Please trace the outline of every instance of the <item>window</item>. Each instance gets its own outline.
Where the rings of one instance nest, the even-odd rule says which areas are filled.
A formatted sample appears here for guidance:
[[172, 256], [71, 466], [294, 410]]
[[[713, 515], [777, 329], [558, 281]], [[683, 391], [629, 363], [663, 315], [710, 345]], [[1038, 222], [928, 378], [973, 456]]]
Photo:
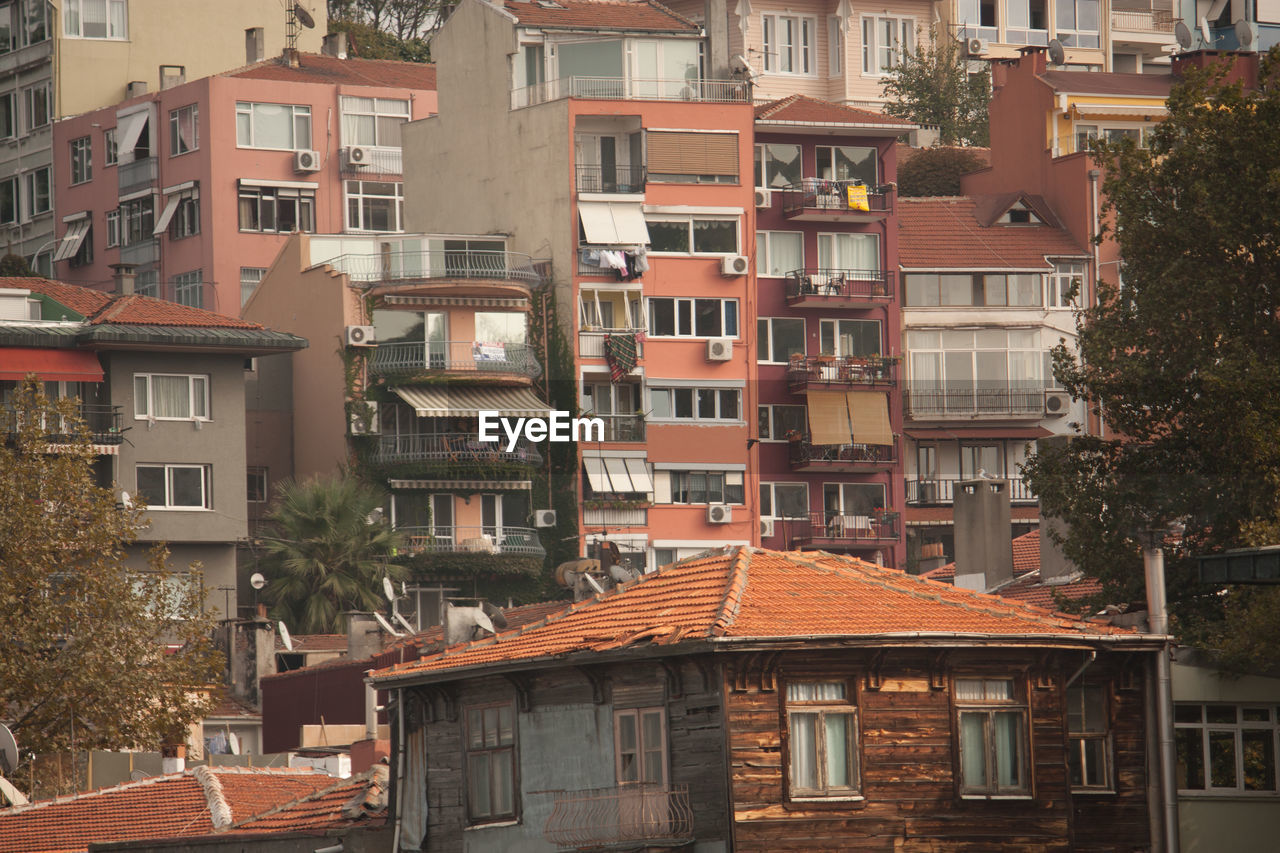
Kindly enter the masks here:
[[879, 320], [820, 320], [820, 353], [845, 357], [867, 357], [881, 355], [881, 334]]
[[18, 28], [15, 24], [14, 14], [16, 10], [17, 0], [6, 0], [0, 3], [0, 55], [16, 49]]
[[670, 471], [671, 502], [677, 504], [744, 504], [744, 474], [740, 472], [720, 472]]
[[149, 509], [210, 509], [209, 497], [208, 466], [200, 465], [165, 464], [140, 464], [136, 468], [136, 491], [147, 504]]
[[1027, 772], [1027, 713], [1025, 705], [1016, 699], [1014, 681], [1010, 679], [957, 678], [955, 684], [955, 699], [957, 707], [960, 741], [960, 793], [968, 795], [1001, 795], [1030, 793]]
[[261, 282], [267, 271], [265, 268], [253, 268], [241, 267], [240, 272], [241, 300], [243, 307]]
[[182, 194], [174, 207], [168, 231], [170, 239], [180, 239], [200, 234], [200, 210], [198, 190], [193, 189]]
[[649, 334], [657, 336], [692, 337], [738, 337], [738, 301], [732, 299], [650, 298], [649, 303]]
[[1175, 740], [1177, 759], [1177, 784], [1180, 791], [1232, 794], [1275, 794], [1277, 790], [1276, 769], [1277, 707], [1268, 705], [1200, 704], [1178, 704], [1175, 708]]
[[758, 362], [788, 363], [792, 355], [805, 353], [805, 327], [803, 318], [758, 318]]
[[808, 487], [806, 483], [778, 483], [760, 482], [760, 513], [763, 518], [803, 519], [808, 517]]
[[886, 507], [884, 485], [877, 483], [824, 483], [823, 488], [823, 496], [824, 508], [829, 518], [837, 516], [849, 516], [862, 517], [871, 516], [875, 511]]
[[92, 155], [91, 140], [89, 136], [73, 139], [70, 143], [70, 161], [71, 181], [72, 185], [86, 182], [92, 179]]
[[786, 690], [786, 705], [789, 759], [788, 783], [791, 798], [850, 797], [859, 794], [859, 777], [856, 755], [857, 725], [857, 709], [848, 700], [846, 682], [831, 682], [789, 683]]
[[827, 17], [828, 77], [841, 77], [844, 73], [844, 64], [842, 40], [843, 30], [843, 19], [839, 16], [832, 15]]
[[741, 389], [693, 388], [651, 388], [649, 390], [650, 418], [656, 420], [697, 420], [701, 421], [718, 420], [737, 422], [742, 421], [741, 402]]
[[148, 296], [159, 298], [160, 294], [159, 280], [159, 276], [158, 272], [154, 270], [148, 271], [139, 271], [135, 288], [135, 293]]
[[1054, 273], [1049, 278], [1048, 290], [1046, 303], [1048, 307], [1057, 307], [1062, 308], [1077, 307], [1084, 285], [1085, 265], [1084, 261], [1054, 260]]
[[757, 276], [776, 277], [784, 277], [790, 273], [804, 270], [803, 232], [756, 231], [757, 257], [756, 262]]
[[120, 235], [121, 246], [130, 246], [153, 238], [154, 226], [154, 198], [148, 195], [142, 197], [121, 202], [119, 210], [121, 230]]
[[619, 784], [640, 783], [666, 786], [668, 777], [665, 723], [665, 710], [661, 708], [640, 708], [614, 711], [616, 780]]
[[1073, 789], [1101, 791], [1111, 790], [1110, 765], [1111, 746], [1109, 732], [1106, 688], [1100, 685], [1084, 685], [1067, 688], [1068, 739], [1068, 768]]
[[118, 158], [117, 132], [114, 127], [103, 132], [104, 152], [104, 166], [113, 166], [117, 164]]
[[473, 823], [514, 818], [516, 813], [515, 798], [515, 743], [514, 706], [510, 702], [498, 705], [468, 708], [466, 716], [466, 738], [465, 745], [467, 808], [468, 817]]
[[127, 22], [127, 0], [64, 0], [63, 11], [64, 35], [73, 38], [124, 39], [128, 37]]
[[1042, 218], [1025, 202], [1019, 201], [1009, 208], [995, 221], [999, 224], [1010, 225], [1037, 225], [1044, 224]]
[[905, 333], [910, 362], [910, 379], [915, 389], [946, 388], [945, 399], [935, 400], [936, 404], [951, 407], [1009, 412], [1012, 405], [1017, 410], [1042, 411], [1045, 356], [1036, 330], [1006, 329], [981, 329], [977, 330], [912, 330]]
[[195, 270], [175, 275], [173, 280], [174, 286], [174, 301], [182, 305], [199, 308], [203, 308], [203, 285], [202, 270]]
[[0, 180], [0, 224], [10, 224], [18, 221], [19, 199], [19, 179], [15, 177]]
[[46, 167], [27, 172], [24, 176], [24, 208], [25, 218], [29, 219], [37, 215], [49, 212], [52, 206], [51, 191], [51, 167]]
[[311, 148], [311, 110], [310, 106], [238, 102], [236, 106], [237, 146], [244, 147], [283, 150], [303, 150]]
[[995, 307], [1040, 307], [1042, 303], [1042, 275], [1038, 273], [980, 274], [944, 274], [911, 274], [906, 277], [906, 305], [911, 307], [934, 306]]
[[869, 186], [877, 186], [878, 162], [877, 149], [868, 147], [842, 146], [816, 146], [816, 157], [817, 177], [825, 180], [846, 181], [860, 181]]
[[176, 420], [207, 420], [209, 416], [209, 377], [204, 375], [159, 374], [134, 374], [134, 406], [136, 419]]
[[91, 222], [86, 229], [85, 233], [75, 254], [69, 260], [70, 266], [75, 268], [87, 266], [93, 263], [93, 233]]
[[50, 86], [48, 83], [29, 88], [23, 90], [25, 113], [25, 131], [29, 132], [49, 124], [51, 117]]
[[805, 434], [807, 426], [807, 418], [806, 407], [802, 405], [787, 405], [774, 404], [758, 406], [759, 438], [763, 441], [786, 441], [790, 433]]
[[911, 18], [864, 16], [862, 20], [862, 73], [869, 76], [881, 76], [890, 72], [900, 64], [905, 56], [911, 54], [914, 50], [915, 21]]
[[1048, 28], [1046, 8], [1046, 0], [1009, 0], [1006, 10], [1006, 29], [1005, 42], [1012, 44], [1043, 45], [1048, 44]]
[[404, 100], [342, 96], [341, 100], [342, 122], [342, 141], [344, 145], [377, 146], [399, 148], [401, 144], [400, 132], [402, 124], [410, 119], [410, 101]]
[[647, 225], [650, 236], [650, 248], [652, 252], [696, 254], [735, 254], [738, 250], [738, 219], [683, 218], [679, 219], [664, 219], [647, 219]]
[[289, 233], [295, 231], [314, 232], [315, 189], [242, 185], [239, 191], [239, 227], [241, 231]]
[[771, 143], [755, 144], [755, 186], [761, 188], [780, 188], [802, 182], [801, 146], [797, 144]]
[[198, 104], [192, 104], [170, 112], [170, 156], [178, 156], [199, 148], [199, 127]]
[[881, 268], [879, 242], [879, 235], [870, 233], [820, 233], [817, 238], [818, 252], [818, 265], [821, 271], [840, 271], [879, 274]]
[[783, 15], [765, 14], [762, 19], [764, 58], [764, 70], [769, 73], [810, 75], [814, 73], [814, 37], [816, 26], [816, 18]]
[[739, 138], [736, 133], [675, 131], [648, 131], [644, 134], [648, 180], [654, 182], [696, 183], [737, 183], [739, 179]]
[[1056, 36], [1065, 46], [1095, 48], [1099, 46], [1099, 0], [1060, 0], [1057, 4]]
[[18, 132], [18, 121], [16, 103], [16, 94], [11, 92], [0, 94], [0, 139], [7, 139], [15, 137]]
[[350, 180], [345, 182], [347, 205], [347, 226], [348, 230], [383, 232], [398, 232], [402, 230], [403, 184], [399, 182], [385, 182]]
[[998, 40], [997, 0], [960, 0], [959, 13], [960, 28], [956, 35], [962, 39], [977, 37], [993, 42]]
[[268, 499], [268, 468], [259, 466], [249, 466], [247, 470], [247, 501], [251, 503], [265, 503]]
[[28, 0], [22, 4], [22, 45], [27, 46], [46, 41], [50, 36], [48, 3], [37, 0]]
[[510, 344], [523, 344], [527, 342], [528, 323], [526, 314], [522, 312], [503, 311], [491, 312], [477, 311], [474, 315], [474, 340], [485, 342], [498, 342]]
[[106, 248], [118, 247], [121, 241], [120, 218], [120, 213], [119, 209], [107, 211], [105, 215], [106, 227]]

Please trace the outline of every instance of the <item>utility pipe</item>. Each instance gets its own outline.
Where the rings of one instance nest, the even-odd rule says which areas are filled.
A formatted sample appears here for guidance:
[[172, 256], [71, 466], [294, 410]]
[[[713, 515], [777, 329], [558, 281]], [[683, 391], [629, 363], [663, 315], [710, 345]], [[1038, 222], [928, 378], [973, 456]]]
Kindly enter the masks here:
[[1149, 631], [1167, 637], [1156, 658], [1157, 714], [1159, 750], [1161, 761], [1160, 773], [1165, 841], [1164, 853], [1180, 853], [1177, 793], [1175, 774], [1176, 760], [1173, 725], [1171, 678], [1171, 646], [1167, 638], [1168, 624], [1163, 549], [1154, 542], [1144, 548], [1143, 555], [1148, 611]]

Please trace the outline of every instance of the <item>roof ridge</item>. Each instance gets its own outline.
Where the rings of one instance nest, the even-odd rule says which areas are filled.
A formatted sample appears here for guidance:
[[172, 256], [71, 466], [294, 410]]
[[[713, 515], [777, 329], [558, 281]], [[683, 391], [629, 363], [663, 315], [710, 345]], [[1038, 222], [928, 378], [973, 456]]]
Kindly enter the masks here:
[[210, 815], [211, 822], [214, 830], [219, 831], [228, 827], [235, 821], [232, 810], [225, 796], [221, 781], [211, 767], [206, 764], [193, 769], [191, 774], [199, 783], [202, 789]]
[[718, 608], [718, 612], [710, 627], [708, 634], [713, 637], [723, 636], [732, 626], [740, 610], [741, 603], [749, 582], [749, 567], [752, 550], [744, 546], [739, 546], [728, 567], [725, 592]]
[[692, 27], [696, 27], [700, 26], [696, 22], [673, 10], [656, 0], [645, 0], [649, 5], [687, 24]]
[[224, 827], [214, 827], [218, 831], [234, 829], [272, 815], [301, 804], [328, 795], [341, 788], [374, 780], [376, 765], [366, 770], [346, 778], [335, 778], [334, 784], [321, 788], [289, 801], [278, 804], [262, 812], [251, 815]]
[[0, 816], [13, 815], [55, 805], [71, 803], [86, 798], [102, 796], [111, 793], [158, 783], [165, 780], [182, 777], [190, 775], [184, 772], [157, 775], [97, 788], [87, 791], [53, 797], [49, 799], [33, 801], [23, 804], [0, 809]]

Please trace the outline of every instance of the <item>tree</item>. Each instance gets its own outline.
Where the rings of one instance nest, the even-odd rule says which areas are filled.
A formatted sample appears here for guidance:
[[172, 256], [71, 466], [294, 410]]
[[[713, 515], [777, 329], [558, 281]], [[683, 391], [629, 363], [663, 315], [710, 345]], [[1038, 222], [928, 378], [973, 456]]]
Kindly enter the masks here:
[[345, 473], [333, 478], [284, 483], [267, 517], [267, 527], [260, 539], [262, 553], [256, 564], [269, 580], [263, 595], [273, 607], [272, 617], [283, 620], [295, 630], [306, 633], [328, 633], [340, 630], [340, 614], [348, 610], [377, 610], [386, 604], [382, 591], [382, 577], [401, 580], [405, 569], [389, 561], [399, 545], [399, 537], [386, 521], [378, 517], [384, 496], [376, 489]]
[[928, 38], [918, 38], [915, 51], [904, 55], [901, 62], [890, 70], [883, 88], [888, 101], [884, 112], [925, 125], [937, 125], [942, 145], [966, 144], [984, 146], [989, 141], [988, 104], [990, 96], [990, 71], [983, 62], [979, 71], [971, 71], [959, 40], [946, 31], [934, 27], [929, 30]]
[[[1193, 554], [1280, 542], [1280, 242], [1280, 101], [1273, 81], [1280, 57], [1274, 50], [1262, 60], [1261, 88], [1247, 92], [1218, 73], [1189, 71], [1168, 99], [1168, 117], [1151, 132], [1147, 149], [1128, 139], [1096, 143], [1093, 153], [1105, 170], [1103, 211], [1115, 220], [1108, 230], [1123, 256], [1123, 283], [1099, 281], [1097, 305], [1082, 312], [1076, 354], [1060, 345], [1054, 353], [1056, 375], [1073, 394], [1084, 399], [1121, 438], [1078, 437], [1061, 445], [1042, 447], [1024, 469], [1047, 515], [1061, 517], [1070, 527], [1062, 543], [1068, 557], [1086, 573], [1103, 579], [1109, 600], [1143, 600], [1139, 546], [1145, 529], [1176, 521], [1186, 525], [1180, 541], [1166, 540], [1169, 597], [1176, 631], [1187, 641], [1238, 645], [1246, 658], [1265, 624], [1271, 628], [1271, 645], [1264, 651], [1273, 663], [1280, 648], [1276, 592], [1234, 589], [1222, 594], [1195, 581]], [[1252, 634], [1245, 638], [1235, 629], [1247, 623]]]
[[0, 258], [0, 277], [19, 276], [31, 276], [35, 274], [21, 255], [11, 252]]
[[349, 51], [354, 55], [366, 59], [377, 59], [425, 63], [430, 61], [429, 50], [426, 41], [420, 38], [401, 39], [390, 33], [378, 29], [369, 24], [352, 21], [335, 20], [330, 23], [329, 32], [347, 32], [350, 43]]
[[921, 148], [899, 165], [897, 175], [899, 196], [906, 197], [952, 196], [961, 194], [960, 176], [983, 166], [983, 160], [972, 150], [961, 147]]
[[205, 712], [205, 687], [220, 677], [223, 664], [212, 644], [213, 619], [202, 612], [204, 594], [195, 571], [192, 584], [166, 570], [164, 548], [153, 550], [145, 571], [127, 567], [125, 546], [135, 540], [144, 508], [118, 505], [111, 489], [95, 485], [92, 470], [94, 452], [73, 400], [47, 401], [35, 380], [27, 380], [0, 410], [0, 639], [0, 718], [9, 722], [24, 754], [87, 749], [156, 749], [163, 741], [185, 742], [186, 728]]
[[[428, 43], [449, 15], [456, 4], [456, 0], [328, 0], [330, 31], [346, 30], [358, 43], [359, 55], [365, 58], [399, 59], [421, 62], [429, 61]], [[395, 52], [402, 55], [387, 55]]]

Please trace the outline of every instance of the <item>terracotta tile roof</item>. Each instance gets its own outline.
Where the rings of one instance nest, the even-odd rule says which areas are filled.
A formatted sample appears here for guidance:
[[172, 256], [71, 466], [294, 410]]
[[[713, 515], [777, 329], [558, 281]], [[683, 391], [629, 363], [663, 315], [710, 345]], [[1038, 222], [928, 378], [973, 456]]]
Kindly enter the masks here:
[[584, 29], [606, 28], [610, 30], [633, 30], [667, 32], [701, 32], [697, 24], [652, 0], [557, 0], [544, 4], [536, 1], [506, 0], [502, 7], [516, 18], [521, 26], [554, 29]]
[[25, 288], [42, 294], [85, 316], [91, 325], [117, 324], [262, 330], [264, 326], [234, 317], [147, 296], [137, 295], [122, 296], [42, 278], [0, 278], [0, 287]]
[[682, 643], [717, 644], [734, 640], [762, 641], [820, 637], [872, 639], [893, 634], [998, 637], [1013, 643], [1026, 636], [1067, 640], [1108, 636], [1136, 638], [1133, 632], [922, 579], [849, 557], [818, 552], [780, 552], [739, 547], [717, 555], [683, 561], [608, 594], [574, 604], [545, 622], [452, 648], [440, 654], [380, 670], [374, 676], [379, 681], [412, 680], [414, 676], [517, 662], [553, 661], [578, 653], [590, 654], [647, 644], [668, 646]]
[[235, 824], [225, 835], [294, 832], [310, 832], [344, 827], [359, 824], [363, 826], [380, 826], [386, 823], [388, 769], [386, 765], [376, 765], [367, 771], [353, 776], [330, 787], [267, 811]]
[[229, 693], [224, 690], [214, 697], [214, 702], [211, 708], [206, 714], [206, 718], [225, 718], [260, 719], [262, 713], [251, 704]]
[[1109, 72], [1063, 71], [1054, 70], [1042, 72], [1037, 76], [1057, 92], [1121, 96], [1128, 95], [1167, 98], [1174, 80], [1172, 74], [1148, 74]]
[[[1003, 598], [1055, 611], [1059, 606], [1058, 599], [1077, 600], [1102, 593], [1102, 583], [1095, 578], [1081, 577], [1065, 583], [1045, 584], [1040, 577], [1040, 531], [1035, 530], [1012, 539], [1014, 581], [993, 593]], [[931, 580], [954, 583], [955, 563], [950, 563], [921, 575]]]
[[[1033, 530], [1013, 539], [1013, 571], [1015, 578], [1033, 571], [1038, 571], [1040, 567], [1040, 530]], [[950, 582], [954, 579], [956, 563], [952, 562], [920, 575], [926, 579]]]
[[978, 219], [978, 202], [974, 196], [924, 198], [899, 198], [897, 207], [899, 226], [899, 261], [902, 269], [1049, 269], [1046, 256], [1087, 256], [1064, 229], [1047, 225], [985, 225]]
[[[338, 651], [345, 652], [348, 646], [348, 638], [346, 634], [293, 634], [291, 638], [294, 652]], [[278, 633], [275, 639], [275, 648], [277, 652], [288, 651]]]
[[875, 112], [817, 99], [800, 94], [794, 94], [784, 98], [755, 106], [755, 118], [757, 122], [788, 122], [822, 124], [848, 124], [852, 125], [867, 124], [879, 126], [890, 125], [901, 126], [904, 131], [916, 126], [911, 121]]
[[39, 277], [2, 277], [0, 281], [0, 289], [27, 289], [48, 296], [66, 307], [85, 317], [91, 317], [111, 301], [111, 295], [84, 287], [69, 285]]
[[298, 67], [288, 67], [275, 58], [229, 72], [221, 76], [296, 82], [372, 86], [436, 91], [436, 68], [434, 64], [354, 58], [341, 59], [323, 54], [300, 53]]
[[167, 838], [205, 835], [334, 785], [333, 776], [301, 770], [198, 767], [180, 774], [160, 776], [64, 798], [39, 802], [0, 811], [0, 853], [58, 853], [87, 850], [90, 844], [150, 838]]

